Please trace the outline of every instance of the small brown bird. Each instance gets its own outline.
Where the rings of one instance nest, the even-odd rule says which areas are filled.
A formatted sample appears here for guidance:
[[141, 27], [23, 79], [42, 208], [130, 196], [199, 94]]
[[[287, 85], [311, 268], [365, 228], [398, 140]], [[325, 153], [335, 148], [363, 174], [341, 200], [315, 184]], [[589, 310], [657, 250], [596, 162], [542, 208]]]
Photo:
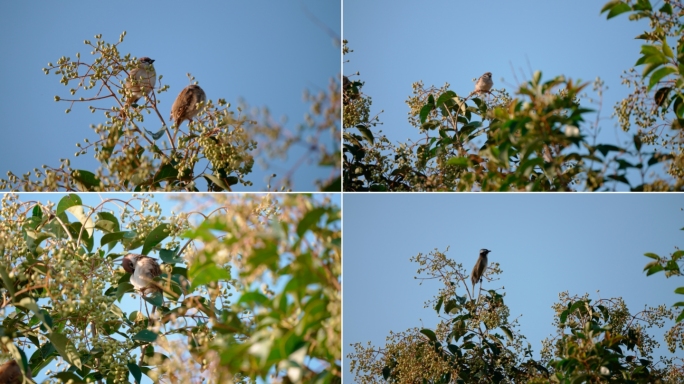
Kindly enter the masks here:
[[171, 114], [171, 120], [175, 121], [176, 126], [178, 129], [184, 120], [192, 121], [192, 118], [196, 116], [200, 109], [197, 104], [206, 102], [206, 93], [197, 85], [189, 85], [181, 91], [172, 105]]
[[126, 255], [123, 260], [122, 265], [124, 269], [127, 273], [131, 274], [130, 281], [134, 288], [140, 291], [143, 296], [148, 292], [160, 291], [158, 287], [153, 284], [153, 279], [161, 274], [161, 269], [157, 261], [150, 257], [143, 255], [130, 253]]
[[488, 262], [487, 254], [492, 251], [485, 249], [481, 249], [480, 252], [479, 257], [473, 269], [471, 276], [471, 280], [473, 288], [474, 293], [474, 286], [479, 282], [481, 282], [483, 274], [486, 269]]
[[485, 92], [489, 93], [491, 89], [493, 86], [492, 73], [490, 72], [486, 72], [478, 79], [476, 83], [474, 92], [477, 93], [481, 93]]
[[23, 381], [23, 376], [21, 370], [19, 366], [15, 360], [10, 360], [0, 366], [0, 384], [21, 384]]
[[131, 70], [124, 86], [127, 95], [126, 104], [127, 107], [137, 103], [139, 99], [144, 96], [148, 96], [154, 88], [156, 83], [156, 71], [153, 65], [154, 60], [147, 57], [143, 57], [138, 60], [137, 68]]

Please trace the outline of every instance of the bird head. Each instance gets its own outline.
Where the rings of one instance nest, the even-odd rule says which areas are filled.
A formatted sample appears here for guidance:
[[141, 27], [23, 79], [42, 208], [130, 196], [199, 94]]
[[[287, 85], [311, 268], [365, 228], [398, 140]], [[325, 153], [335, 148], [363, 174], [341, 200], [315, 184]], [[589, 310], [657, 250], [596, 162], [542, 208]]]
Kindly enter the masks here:
[[492, 250], [482, 249], [480, 251], [480, 256], [482, 257], [486, 257], [491, 251]]
[[122, 261], [122, 265], [126, 273], [133, 274], [135, 270], [135, 266], [138, 259], [140, 255], [134, 254], [127, 254], [123, 259]]
[[144, 64], [145, 65], [152, 65], [155, 60], [152, 59], [148, 57], [141, 57], [139, 60], [139, 62]]

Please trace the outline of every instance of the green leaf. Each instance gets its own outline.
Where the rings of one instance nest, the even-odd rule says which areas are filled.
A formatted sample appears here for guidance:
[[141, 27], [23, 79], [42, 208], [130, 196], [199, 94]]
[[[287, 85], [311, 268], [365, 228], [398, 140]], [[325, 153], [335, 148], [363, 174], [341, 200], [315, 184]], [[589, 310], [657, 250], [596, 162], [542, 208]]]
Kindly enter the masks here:
[[89, 216], [85, 213], [83, 205], [76, 205], [68, 208], [65, 210], [75, 216], [79, 221], [81, 223], [82, 227], [87, 233], [89, 237], [92, 237], [94, 231], [95, 225], [90, 214]]
[[71, 364], [79, 369], [82, 369], [82, 366], [80, 356], [74, 346], [65, 335], [58, 333], [52, 332], [49, 336], [50, 341], [51, 341], [55, 348], [59, 353], [61, 357]]
[[[130, 282], [126, 281], [124, 282], [119, 282], [118, 286], [117, 287], [117, 292], [116, 294], [117, 300], [120, 300], [123, 295], [128, 292], [133, 292], [134, 288]], [[125, 274], [126, 278], [130, 278], [130, 274]]]
[[206, 179], [222, 189], [224, 191], [230, 191], [231, 189], [229, 185], [225, 183], [222, 179], [214, 175], [210, 175], [205, 173], [201, 175]]
[[305, 215], [300, 221], [297, 226], [297, 233], [300, 238], [303, 237], [306, 232], [307, 231], [316, 227], [322, 216], [327, 212], [325, 208], [319, 207], [308, 211]]
[[150, 343], [154, 342], [158, 337], [158, 334], [152, 331], [146, 329], [140, 331], [131, 338], [134, 340]]
[[103, 232], [107, 233], [120, 232], [120, 226], [117, 217], [111, 213], [107, 212], [97, 212], [97, 219], [95, 223], [95, 227], [102, 230]]
[[664, 77], [672, 73], [676, 73], [677, 69], [671, 66], [666, 66], [664, 67], [659, 69], [654, 72], [653, 73], [650, 78], [649, 83], [648, 89], [649, 91]]
[[684, 321], [684, 311], [682, 311], [676, 319], [677, 324], [678, 323], [682, 321], [683, 319]]
[[44, 313], [39, 307], [34, 299], [29, 297], [26, 297], [20, 300], [20, 302], [15, 304], [18, 307], [22, 307], [27, 309], [34, 313], [34, 314], [41, 322], [46, 328], [48, 332], [51, 332], [52, 322], [50, 318], [49, 322], [44, 316]]
[[676, 261], [683, 256], [684, 256], [684, 250], [676, 250], [672, 255], [672, 261]]
[[661, 271], [664, 269], [661, 265], [656, 262], [652, 262], [652, 263], [647, 264], [643, 270], [647, 271], [647, 276], [649, 276], [656, 273]]
[[360, 124], [356, 126], [356, 127], [364, 138], [372, 145], [374, 144], [374, 137], [372, 132], [369, 128], [362, 124]]
[[33, 208], [32, 210], [31, 217], [41, 218], [43, 217], [43, 213], [41, 208], [40, 206], [36, 204]]
[[154, 228], [146, 238], [141, 253], [146, 256], [152, 249], [162, 241], [169, 236], [168, 228], [169, 224], [167, 223], [163, 223]]
[[500, 327], [505, 334], [509, 340], [509, 341], [513, 342], [514, 339], [513, 338], [512, 332], [506, 327], [504, 326], [502, 326]]
[[435, 332], [429, 329], [421, 329], [420, 332], [421, 333], [428, 337], [428, 339], [434, 342], [438, 341], [437, 340], [437, 338]]
[[653, 253], [646, 253], [643, 255], [652, 259], [659, 260], [660, 258], [659, 256]]
[[173, 250], [163, 249], [159, 251], [160, 259], [165, 263], [173, 265], [174, 264], [181, 263], [185, 260], [177, 254], [178, 249]]
[[665, 3], [659, 10], [661, 12], [665, 13], [669, 15], [672, 15], [673, 11], [671, 6], [669, 3]]
[[163, 305], [163, 294], [160, 292], [155, 292], [153, 293], [145, 296], [144, 299], [147, 302], [155, 306], [159, 307]]
[[421, 124], [426, 122], [427, 117], [434, 108], [434, 104], [428, 103], [421, 108], [420, 114], [420, 118]]
[[153, 185], [162, 181], [171, 180], [176, 180], [178, 177], [178, 171], [171, 163], [164, 164], [154, 176], [152, 182]]
[[10, 293], [10, 297], [14, 296], [15, 292], [14, 287], [14, 281], [10, 278], [8, 273], [4, 266], [0, 266], [0, 279], [1, 277], [3, 283], [3, 287]]
[[684, 294], [684, 287], [678, 287], [674, 292], [678, 294]]
[[614, 145], [604, 144], [600, 144], [595, 147], [603, 156], [606, 156], [610, 151], [614, 151], [621, 152], [622, 150], [621, 148]]
[[121, 240], [125, 237], [128, 232], [129, 231], [122, 231], [124, 232], [119, 232], [109, 233], [102, 236], [101, 241], [101, 246], [103, 246], [110, 243]]
[[229, 272], [225, 269], [218, 266], [211, 261], [200, 265], [197, 263], [193, 263], [188, 270], [188, 278], [191, 282], [191, 290], [195, 289], [195, 288], [215, 281], [224, 280], [230, 280], [231, 277]]
[[384, 368], [383, 366], [382, 373], [383, 377], [386, 381], [388, 379], [391, 373], [391, 369], [389, 367], [385, 366]]
[[456, 97], [457, 97], [456, 93], [450, 90], [448, 90], [440, 95], [437, 100], [436, 103], [436, 107], [440, 107], [446, 102]]
[[74, 170], [71, 175], [75, 180], [79, 182], [84, 191], [94, 191], [101, 186], [101, 181], [97, 178], [95, 174], [86, 170]]
[[603, 12], [609, 11], [608, 16], [607, 14], [607, 19], [610, 19], [623, 13], [631, 11], [631, 7], [627, 4], [622, 1], [618, 0], [614, 0], [607, 3], [602, 9], [600, 13], [605, 13]]
[[69, 208], [73, 206], [78, 206], [82, 205], [82, 201], [78, 195], [74, 194], [69, 194], [61, 199], [58, 204], [55, 214], [59, 215], [65, 211]]
[[662, 43], [662, 51], [665, 56], [670, 58], [674, 59], [674, 54], [672, 50], [667, 43], [667, 42], [666, 38], [663, 37], [661, 41]]
[[135, 379], [137, 383], [140, 383], [142, 378], [142, 372], [138, 366], [135, 362], [128, 362], [127, 365], [128, 368], [130, 373], [132, 374]]

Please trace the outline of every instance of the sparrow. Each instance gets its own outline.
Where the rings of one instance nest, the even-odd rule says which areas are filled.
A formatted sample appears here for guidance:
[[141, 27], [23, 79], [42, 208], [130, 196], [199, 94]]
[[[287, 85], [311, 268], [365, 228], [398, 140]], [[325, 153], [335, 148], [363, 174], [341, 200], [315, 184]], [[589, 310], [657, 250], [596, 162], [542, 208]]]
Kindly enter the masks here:
[[189, 85], [180, 92], [173, 104], [171, 110], [171, 120], [175, 121], [176, 126], [178, 129], [184, 120], [192, 121], [192, 118], [196, 116], [200, 109], [197, 104], [206, 102], [206, 93], [197, 85]]
[[122, 261], [122, 265], [126, 273], [131, 274], [130, 281], [134, 288], [140, 291], [143, 296], [148, 292], [152, 292], [159, 291], [159, 288], [153, 284], [153, 279], [161, 274], [161, 270], [157, 261], [150, 257], [143, 255], [130, 253], [126, 255]]
[[477, 81], [475, 87], [474, 93], [480, 93], [485, 92], [489, 93], [491, 89], [493, 86], [492, 73], [490, 72], [485, 72]]
[[488, 262], [487, 255], [492, 251], [485, 249], [481, 249], [480, 252], [479, 257], [473, 269], [471, 276], [471, 280], [473, 288], [474, 293], [474, 287], [477, 283], [482, 281], [483, 274], [486, 269]]
[[154, 60], [147, 57], [141, 57], [138, 61], [137, 67], [131, 70], [124, 86], [127, 96], [126, 105], [127, 107], [137, 103], [139, 99], [145, 96], [148, 96], [155, 86], [156, 82], [156, 71], [153, 65]]

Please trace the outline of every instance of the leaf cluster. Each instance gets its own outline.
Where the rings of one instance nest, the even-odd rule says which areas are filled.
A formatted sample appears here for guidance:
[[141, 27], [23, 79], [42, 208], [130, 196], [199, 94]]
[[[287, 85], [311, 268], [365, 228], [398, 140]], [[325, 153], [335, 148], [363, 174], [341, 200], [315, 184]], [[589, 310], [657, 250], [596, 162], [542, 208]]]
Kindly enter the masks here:
[[[164, 218], [158, 205], [145, 196], [128, 200], [108, 199], [95, 208], [85, 206], [78, 194], [64, 196], [57, 205], [19, 201], [16, 195], [6, 195], [3, 201], [0, 276], [0, 334], [2, 338], [2, 356], [16, 360], [24, 375], [45, 375], [56, 380], [126, 382], [130, 374], [139, 383], [143, 374], [157, 380], [195, 381], [199, 376], [210, 377], [212, 382], [249, 382], [272, 375], [294, 381], [339, 382], [341, 319], [340, 283], [341, 265], [340, 209], [326, 198], [291, 194], [281, 200], [256, 196], [228, 196], [207, 206], [217, 207], [208, 214], [190, 211]], [[121, 303], [126, 295], [136, 293], [117, 260], [129, 252], [159, 255], [162, 273], [154, 282], [161, 292], [145, 295], [146, 309], [127, 313]], [[67, 362], [58, 373], [47, 369], [55, 360]], [[190, 215], [201, 214], [205, 218], [198, 224], [191, 224]], [[186, 200], [196, 207], [197, 198]], [[157, 309], [150, 313], [148, 303]]]

